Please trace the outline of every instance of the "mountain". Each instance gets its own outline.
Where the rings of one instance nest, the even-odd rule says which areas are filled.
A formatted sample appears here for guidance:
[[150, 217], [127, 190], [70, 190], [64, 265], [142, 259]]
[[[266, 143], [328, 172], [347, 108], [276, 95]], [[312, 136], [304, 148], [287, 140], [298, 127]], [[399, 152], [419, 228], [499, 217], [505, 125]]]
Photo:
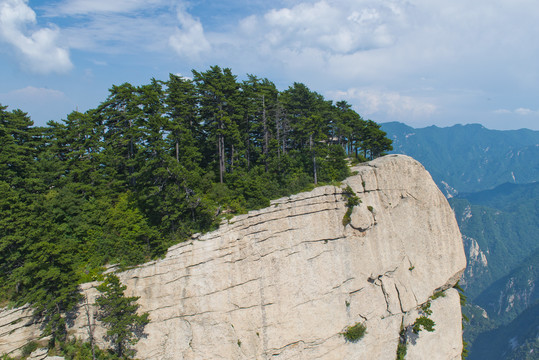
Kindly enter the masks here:
[[537, 249], [514, 269], [511, 273], [496, 281], [483, 291], [476, 297], [475, 302], [489, 313], [492, 318], [496, 319], [500, 322], [507, 322], [512, 320], [529, 307], [539, 301], [539, 288], [536, 286], [539, 279], [539, 249]]
[[494, 282], [505, 276], [518, 267], [532, 253], [539, 248], [537, 237], [539, 233], [539, 182], [530, 184], [503, 184], [491, 190], [469, 194], [463, 194], [448, 200], [454, 210], [462, 234], [468, 260], [468, 265], [463, 278], [463, 284], [467, 290], [468, 295], [473, 299]]
[[394, 153], [403, 153], [414, 157], [423, 163], [439, 187], [449, 199], [460, 228], [467, 258], [467, 267], [461, 281], [469, 301], [463, 312], [470, 320], [464, 328], [464, 338], [469, 344], [469, 360], [492, 359], [538, 359], [537, 318], [539, 251], [539, 141], [539, 132], [525, 129], [510, 131], [489, 130], [479, 125], [460, 125], [444, 128], [434, 126], [418, 129], [396, 122], [383, 124], [382, 128], [393, 141]]
[[508, 324], [491, 331], [487, 331], [478, 336], [471, 349], [471, 354], [470, 359], [509, 360], [536, 360], [539, 356], [539, 301], [535, 303], [522, 312], [518, 317]]
[[539, 132], [526, 129], [506, 131], [490, 130], [478, 124], [460, 125], [444, 128], [433, 126], [417, 129], [398, 122], [382, 123], [382, 130], [387, 132], [389, 138], [393, 140], [393, 153], [402, 153], [417, 159], [427, 168], [442, 191], [448, 196], [454, 196], [459, 193], [464, 192], [468, 193], [490, 189], [507, 182], [512, 183], [530, 183], [538, 180], [539, 168]]
[[[139, 296], [141, 311], [149, 313], [150, 322], [136, 347], [139, 359], [394, 359], [404, 346], [407, 360], [434, 359], [460, 359], [462, 348], [460, 297], [454, 286], [465, 267], [465, 258], [457, 223], [449, 205], [421, 164], [406, 156], [390, 155], [352, 168], [355, 175], [344, 180], [342, 185], [318, 187], [311, 191], [272, 201], [271, 206], [224, 220], [217, 231], [195, 235], [188, 241], [172, 246], [164, 258], [143, 264], [117, 274], [130, 295]], [[40, 336], [39, 325], [24, 317], [31, 310], [18, 308], [0, 310], [0, 353], [16, 355], [27, 342]], [[71, 319], [68, 334], [87, 339], [96, 294], [94, 282], [81, 285], [87, 299]], [[103, 346], [104, 329], [99, 322], [94, 326], [98, 346]], [[358, 337], [348, 337], [352, 329], [364, 329]], [[430, 322], [435, 328], [417, 331]]]

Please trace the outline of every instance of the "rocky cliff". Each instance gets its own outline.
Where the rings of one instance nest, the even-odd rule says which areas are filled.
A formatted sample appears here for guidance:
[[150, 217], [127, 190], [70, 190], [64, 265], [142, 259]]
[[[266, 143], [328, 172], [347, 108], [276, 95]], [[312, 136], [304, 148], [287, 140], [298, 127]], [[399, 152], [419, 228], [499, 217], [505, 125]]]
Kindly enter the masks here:
[[[149, 312], [152, 321], [146, 328], [147, 336], [137, 344], [138, 358], [146, 359], [395, 359], [401, 328], [413, 323], [418, 316], [418, 307], [430, 301], [433, 314], [429, 317], [436, 322], [434, 333], [423, 331], [409, 338], [407, 359], [459, 359], [462, 349], [460, 304], [457, 292], [452, 287], [465, 269], [465, 258], [461, 238], [454, 215], [445, 199], [421, 164], [406, 156], [391, 155], [354, 167], [355, 175], [344, 181], [342, 186], [323, 186], [312, 191], [273, 201], [270, 207], [233, 218], [214, 232], [199, 236], [170, 248], [167, 257], [118, 274], [128, 288], [128, 295], [140, 296], [141, 310]], [[30, 325], [25, 308], [0, 311], [0, 353], [13, 353], [39, 333], [36, 325]], [[346, 328], [357, 323], [365, 324], [366, 335], [357, 342], [347, 342], [342, 335]], [[349, 225], [343, 226], [343, 218], [347, 210], [346, 186], [351, 187], [362, 203], [353, 207]], [[86, 337], [86, 315], [82, 308], [70, 331], [75, 336]], [[95, 297], [94, 284], [85, 284], [84, 289], [91, 303]], [[445, 295], [429, 301], [431, 296], [440, 291]]]

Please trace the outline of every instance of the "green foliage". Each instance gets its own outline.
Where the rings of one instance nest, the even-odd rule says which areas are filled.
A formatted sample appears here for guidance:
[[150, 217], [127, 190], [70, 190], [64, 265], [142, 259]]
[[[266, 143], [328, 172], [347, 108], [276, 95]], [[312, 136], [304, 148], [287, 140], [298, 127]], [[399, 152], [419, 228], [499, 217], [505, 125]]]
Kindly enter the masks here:
[[[60, 345], [61, 355], [67, 360], [85, 360], [92, 359], [92, 350], [90, 342], [83, 342], [77, 339], [72, 339]], [[104, 350], [94, 345], [94, 352], [96, 360], [118, 360], [120, 359], [117, 355], [110, 351]]]
[[355, 343], [356, 342], [363, 338], [366, 333], [366, 327], [365, 325], [360, 323], [356, 323], [356, 324], [347, 328], [342, 334], [346, 340], [347, 341]]
[[98, 307], [98, 318], [104, 325], [107, 329], [107, 338], [113, 346], [113, 350], [118, 357], [123, 358], [132, 358], [135, 352], [131, 348], [132, 345], [136, 344], [143, 333], [144, 328], [150, 321], [148, 313], [138, 315], [137, 311], [139, 307], [136, 303], [139, 297], [124, 297], [124, 291], [127, 287], [121, 284], [118, 277], [112, 274], [108, 274], [104, 282], [96, 288], [102, 294], [95, 300]]

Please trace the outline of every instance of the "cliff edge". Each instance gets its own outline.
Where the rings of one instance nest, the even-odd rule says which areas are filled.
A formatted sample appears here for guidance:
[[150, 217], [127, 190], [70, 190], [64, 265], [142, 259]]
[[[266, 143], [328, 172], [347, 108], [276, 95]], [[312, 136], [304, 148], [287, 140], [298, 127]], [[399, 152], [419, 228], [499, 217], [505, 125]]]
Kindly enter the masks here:
[[[466, 263], [461, 237], [454, 215], [446, 200], [421, 164], [406, 155], [390, 155], [353, 167], [355, 174], [344, 181], [342, 186], [322, 186], [312, 191], [273, 201], [270, 207], [232, 218], [216, 230], [170, 248], [166, 257], [118, 274], [122, 282], [128, 286], [128, 296], [140, 296], [141, 310], [149, 312], [151, 320], [145, 331], [148, 335], [137, 344], [137, 358], [145, 359], [395, 359], [401, 329], [415, 322], [420, 306], [430, 301], [435, 328], [433, 332], [423, 331], [409, 338], [406, 359], [460, 359], [462, 348], [461, 312], [458, 293], [452, 288], [464, 270]], [[27, 308], [0, 311], [0, 353], [14, 353], [39, 333], [29, 320]], [[348, 342], [342, 335], [346, 328], [360, 322], [366, 327], [366, 335], [357, 342]], [[86, 337], [86, 313], [81, 309], [70, 332], [82, 338]], [[347, 185], [362, 202], [352, 208], [349, 224], [343, 225], [348, 200]], [[92, 304], [96, 293], [94, 284], [85, 284], [83, 288]], [[430, 296], [441, 291], [443, 295], [432, 300]]]

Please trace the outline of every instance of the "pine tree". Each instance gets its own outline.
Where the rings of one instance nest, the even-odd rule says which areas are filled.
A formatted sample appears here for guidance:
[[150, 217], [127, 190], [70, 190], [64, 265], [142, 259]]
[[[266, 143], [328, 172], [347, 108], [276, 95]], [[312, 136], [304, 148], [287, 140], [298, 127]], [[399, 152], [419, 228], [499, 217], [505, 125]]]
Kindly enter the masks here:
[[122, 359], [126, 359], [133, 358], [135, 351], [130, 347], [137, 343], [142, 335], [144, 328], [150, 321], [148, 313], [136, 314], [140, 306], [136, 302], [140, 297], [125, 297], [124, 293], [126, 286], [122, 285], [118, 277], [113, 274], [109, 274], [103, 283], [96, 288], [102, 294], [95, 300], [98, 307], [98, 320], [102, 321], [107, 330], [107, 338], [113, 346], [113, 351]]

